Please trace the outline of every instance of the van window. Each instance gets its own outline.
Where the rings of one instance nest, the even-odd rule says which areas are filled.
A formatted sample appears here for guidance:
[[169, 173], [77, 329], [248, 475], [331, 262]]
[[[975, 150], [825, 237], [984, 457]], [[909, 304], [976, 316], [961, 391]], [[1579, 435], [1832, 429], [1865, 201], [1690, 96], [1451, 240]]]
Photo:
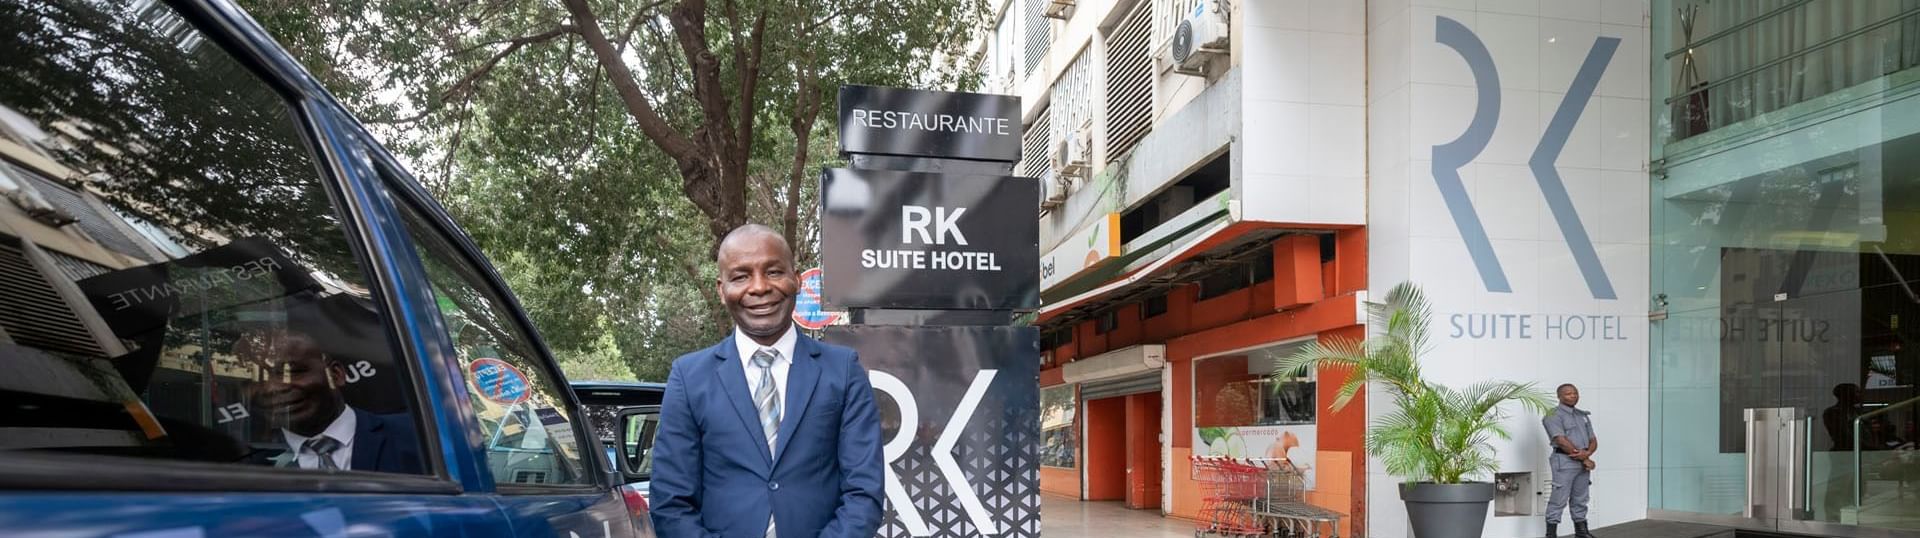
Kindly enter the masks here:
[[550, 373], [558, 370], [543, 367], [545, 359], [523, 327], [511, 316], [507, 303], [488, 286], [484, 271], [470, 262], [452, 242], [413, 208], [401, 203], [402, 217], [425, 265], [435, 299], [458, 352], [464, 384], [481, 425], [489, 464], [496, 483], [523, 485], [562, 484], [592, 484], [596, 481], [582, 459], [583, 418], [574, 417], [561, 389], [566, 382]]
[[288, 101], [161, 2], [48, 1], [0, 3], [0, 109], [0, 450], [120, 456], [283, 467], [290, 470], [424, 473], [410, 382], [395, 357], [389, 325], [318, 168]]

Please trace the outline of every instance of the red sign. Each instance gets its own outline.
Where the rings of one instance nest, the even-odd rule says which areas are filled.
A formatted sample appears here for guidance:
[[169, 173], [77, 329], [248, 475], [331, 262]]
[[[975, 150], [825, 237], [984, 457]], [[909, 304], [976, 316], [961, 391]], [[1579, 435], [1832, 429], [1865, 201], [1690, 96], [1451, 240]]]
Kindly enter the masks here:
[[530, 388], [527, 377], [517, 368], [510, 364], [496, 358], [480, 358], [472, 362], [468, 367], [473, 380], [482, 397], [498, 403], [510, 405], [526, 401], [530, 395]]
[[816, 267], [803, 272], [801, 276], [801, 287], [792, 316], [796, 324], [810, 330], [820, 330], [837, 322], [841, 318], [841, 313], [825, 311], [822, 296], [823, 273], [821, 269]]

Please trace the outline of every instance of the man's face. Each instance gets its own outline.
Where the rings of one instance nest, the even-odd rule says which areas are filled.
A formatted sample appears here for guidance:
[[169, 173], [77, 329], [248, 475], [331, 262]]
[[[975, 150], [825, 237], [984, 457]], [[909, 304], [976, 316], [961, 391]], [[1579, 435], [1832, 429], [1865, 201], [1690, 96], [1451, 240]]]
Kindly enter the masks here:
[[800, 283], [792, 268], [792, 255], [779, 236], [761, 233], [732, 238], [722, 245], [718, 257], [720, 272], [718, 291], [735, 324], [744, 333], [764, 345], [778, 339], [792, 323], [791, 317]]
[[1579, 401], [1580, 397], [1577, 387], [1568, 386], [1559, 389], [1557, 394], [1559, 402], [1570, 407], [1576, 407]]
[[282, 331], [272, 331], [249, 336], [235, 350], [242, 360], [257, 367], [261, 376], [248, 389], [249, 400], [256, 413], [265, 415], [274, 426], [284, 428], [301, 435], [310, 436], [320, 433], [345, 409], [344, 399], [339, 390], [345, 379], [344, 367], [324, 354], [311, 338], [301, 334]]

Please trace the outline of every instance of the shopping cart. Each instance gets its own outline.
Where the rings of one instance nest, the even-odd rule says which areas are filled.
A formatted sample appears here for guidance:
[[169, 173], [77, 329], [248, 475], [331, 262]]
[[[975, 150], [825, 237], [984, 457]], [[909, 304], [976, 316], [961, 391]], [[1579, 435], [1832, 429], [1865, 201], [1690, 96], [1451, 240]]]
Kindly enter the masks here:
[[1305, 482], [1304, 474], [1287, 459], [1260, 459], [1247, 462], [1263, 469], [1264, 487], [1263, 495], [1254, 505], [1254, 514], [1272, 536], [1319, 538], [1323, 525], [1331, 530], [1330, 538], [1338, 538], [1340, 516], [1333, 511], [1310, 504], [1304, 500]]
[[1195, 530], [1196, 538], [1225, 537], [1256, 537], [1268, 535], [1266, 526], [1255, 512], [1256, 506], [1265, 492], [1267, 468], [1226, 458], [1196, 457], [1192, 460], [1198, 482], [1202, 490], [1201, 516], [1205, 526]]

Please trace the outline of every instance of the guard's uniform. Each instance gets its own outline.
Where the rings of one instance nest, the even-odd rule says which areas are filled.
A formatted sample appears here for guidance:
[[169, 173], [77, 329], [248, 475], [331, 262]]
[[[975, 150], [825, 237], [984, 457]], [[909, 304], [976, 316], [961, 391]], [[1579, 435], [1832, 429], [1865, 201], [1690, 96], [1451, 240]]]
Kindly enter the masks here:
[[1553, 452], [1549, 458], [1552, 475], [1553, 490], [1547, 509], [1546, 521], [1550, 525], [1557, 525], [1561, 520], [1562, 511], [1569, 508], [1575, 522], [1585, 522], [1587, 518], [1589, 495], [1590, 471], [1585, 469], [1583, 463], [1564, 453], [1558, 443], [1551, 440], [1562, 435], [1575, 447], [1583, 451], [1589, 450], [1594, 436], [1589, 412], [1565, 405], [1560, 404], [1542, 420]]

